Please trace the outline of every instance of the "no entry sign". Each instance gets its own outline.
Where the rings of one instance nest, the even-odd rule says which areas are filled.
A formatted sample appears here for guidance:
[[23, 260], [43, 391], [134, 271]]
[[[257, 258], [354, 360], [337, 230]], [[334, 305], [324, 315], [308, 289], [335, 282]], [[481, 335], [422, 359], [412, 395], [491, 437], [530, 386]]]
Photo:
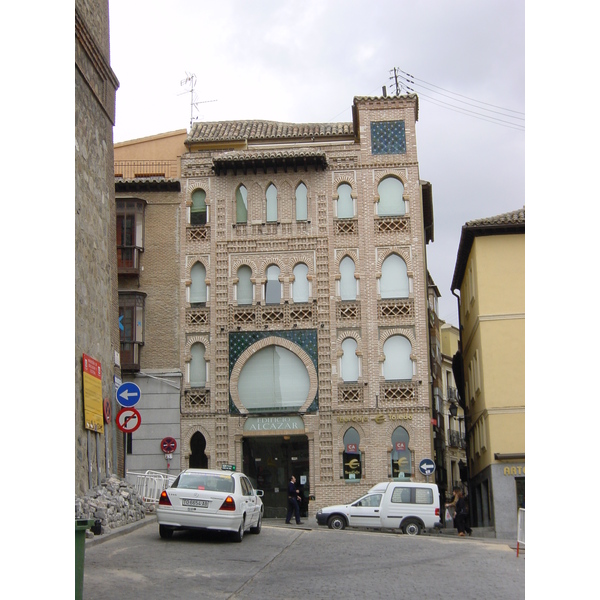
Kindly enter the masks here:
[[134, 408], [124, 408], [117, 413], [116, 421], [117, 427], [122, 431], [126, 433], [131, 433], [137, 430], [141, 424], [141, 414]]

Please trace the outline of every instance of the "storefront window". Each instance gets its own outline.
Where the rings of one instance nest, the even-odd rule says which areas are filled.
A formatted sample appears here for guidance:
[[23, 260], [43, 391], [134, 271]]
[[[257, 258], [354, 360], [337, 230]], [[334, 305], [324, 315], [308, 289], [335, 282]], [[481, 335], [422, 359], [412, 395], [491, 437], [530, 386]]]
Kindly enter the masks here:
[[359, 449], [360, 437], [356, 429], [351, 427], [346, 432], [344, 436], [344, 451], [343, 455], [344, 471], [344, 480], [349, 481], [359, 481], [362, 476], [361, 454]]
[[392, 450], [391, 454], [392, 470], [392, 477], [401, 479], [405, 477], [410, 477], [412, 472], [411, 455], [409, 448], [409, 433], [402, 427], [397, 427], [392, 434]]

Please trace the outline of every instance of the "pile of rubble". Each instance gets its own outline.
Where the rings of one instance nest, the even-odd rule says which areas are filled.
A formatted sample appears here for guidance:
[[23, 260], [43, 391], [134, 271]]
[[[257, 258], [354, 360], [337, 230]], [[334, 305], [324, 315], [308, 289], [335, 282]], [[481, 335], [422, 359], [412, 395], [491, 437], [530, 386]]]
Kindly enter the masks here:
[[75, 497], [75, 519], [92, 519], [101, 521], [102, 533], [145, 518], [146, 512], [142, 499], [131, 484], [111, 474], [109, 478], [103, 479], [100, 485], [87, 491], [83, 497]]

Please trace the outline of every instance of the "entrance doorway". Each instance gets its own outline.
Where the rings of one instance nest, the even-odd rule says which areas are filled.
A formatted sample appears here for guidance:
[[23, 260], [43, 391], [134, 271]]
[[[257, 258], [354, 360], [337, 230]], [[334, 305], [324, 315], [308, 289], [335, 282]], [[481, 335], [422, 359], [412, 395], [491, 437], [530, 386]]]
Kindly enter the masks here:
[[205, 453], [206, 445], [206, 438], [199, 432], [195, 432], [190, 441], [190, 445], [191, 453], [189, 459], [189, 468], [208, 468], [208, 459]]
[[252, 481], [256, 488], [264, 491], [263, 501], [266, 518], [285, 518], [287, 511], [287, 488], [291, 475], [295, 476], [301, 495], [301, 516], [307, 516], [310, 490], [308, 438], [304, 435], [247, 437], [243, 439], [243, 471]]

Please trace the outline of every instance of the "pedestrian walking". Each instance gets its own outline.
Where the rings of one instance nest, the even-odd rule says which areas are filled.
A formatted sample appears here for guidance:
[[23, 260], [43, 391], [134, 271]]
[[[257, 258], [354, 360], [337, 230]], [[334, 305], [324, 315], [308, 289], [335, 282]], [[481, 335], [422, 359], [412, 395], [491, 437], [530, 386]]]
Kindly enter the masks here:
[[466, 532], [469, 536], [472, 534], [472, 530], [469, 525], [468, 505], [462, 491], [459, 487], [455, 487], [453, 491], [453, 501], [446, 504], [446, 508], [450, 507], [454, 507], [454, 524], [458, 531], [458, 536], [464, 537]]
[[300, 513], [299, 502], [301, 499], [300, 492], [296, 485], [296, 479], [292, 474], [288, 486], [288, 509], [285, 523], [290, 525], [292, 514], [295, 516], [296, 524], [304, 524], [300, 519]]

